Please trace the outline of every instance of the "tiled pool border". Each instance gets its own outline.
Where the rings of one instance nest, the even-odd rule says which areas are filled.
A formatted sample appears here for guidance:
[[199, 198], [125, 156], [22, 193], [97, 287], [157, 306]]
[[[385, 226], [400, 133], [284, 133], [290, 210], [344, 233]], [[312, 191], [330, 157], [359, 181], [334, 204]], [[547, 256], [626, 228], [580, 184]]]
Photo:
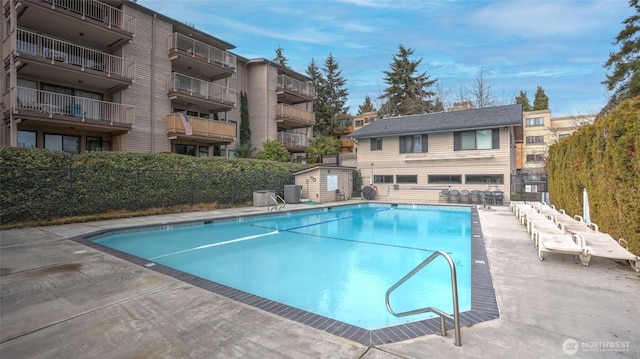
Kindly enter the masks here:
[[[257, 217], [255, 215], [223, 217], [209, 220], [181, 221], [143, 226], [110, 229], [72, 238], [76, 242], [147, 268], [209, 291], [268, 312], [365, 345], [378, 345], [402, 341], [426, 335], [440, 333], [440, 317], [373, 330], [368, 330], [286, 305], [220, 284], [141, 258], [98, 244], [94, 240], [103, 236], [132, 230], [137, 231], [163, 227], [200, 224], [231, 220], [241, 217]], [[472, 287], [471, 310], [460, 313], [460, 326], [467, 326], [499, 318], [499, 313], [484, 243], [477, 207], [470, 205], [472, 226], [471, 250], [472, 272]], [[455, 208], [453, 206], [407, 205], [414, 206]], [[453, 322], [447, 319], [447, 330], [453, 330]], [[373, 204], [377, 205], [390, 205], [388, 204]]]

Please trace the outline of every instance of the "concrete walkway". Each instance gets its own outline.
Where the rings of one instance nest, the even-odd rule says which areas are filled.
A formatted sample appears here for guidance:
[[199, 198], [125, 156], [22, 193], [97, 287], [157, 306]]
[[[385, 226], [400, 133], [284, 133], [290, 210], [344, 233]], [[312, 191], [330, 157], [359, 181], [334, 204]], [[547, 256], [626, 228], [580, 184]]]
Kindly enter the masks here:
[[68, 238], [110, 228], [265, 212], [265, 208], [244, 208], [33, 228], [0, 232], [0, 358], [355, 358], [436, 358], [440, 357], [497, 358], [506, 357], [529, 358], [640, 358], [640, 276], [625, 263], [595, 258], [587, 268], [577, 264], [571, 256], [548, 254], [542, 263], [526, 232], [506, 206], [479, 212], [501, 318], [462, 329], [462, 348], [453, 345], [453, 330], [447, 338], [431, 335], [397, 343], [368, 347], [248, 306], [79, 244]]

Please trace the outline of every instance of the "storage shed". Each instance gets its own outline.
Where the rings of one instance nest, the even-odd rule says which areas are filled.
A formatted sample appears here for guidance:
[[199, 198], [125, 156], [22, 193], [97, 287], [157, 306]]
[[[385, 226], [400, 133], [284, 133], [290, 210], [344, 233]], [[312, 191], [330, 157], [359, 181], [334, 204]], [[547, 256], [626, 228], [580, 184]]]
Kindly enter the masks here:
[[302, 201], [312, 201], [318, 203], [326, 203], [351, 199], [353, 184], [353, 171], [355, 171], [355, 167], [328, 166], [318, 166], [306, 170], [294, 173], [295, 180], [295, 184], [302, 187]]

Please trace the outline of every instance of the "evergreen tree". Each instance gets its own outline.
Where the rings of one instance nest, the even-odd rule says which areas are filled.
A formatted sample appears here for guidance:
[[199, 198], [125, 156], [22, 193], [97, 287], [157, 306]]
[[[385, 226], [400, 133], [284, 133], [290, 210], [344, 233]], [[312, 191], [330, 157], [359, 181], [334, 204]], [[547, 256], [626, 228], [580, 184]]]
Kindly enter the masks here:
[[527, 95], [525, 91], [520, 91], [520, 95], [515, 98], [515, 103], [517, 104], [521, 104], [522, 106], [523, 111], [531, 111], [531, 106], [528, 99]]
[[235, 149], [236, 153], [236, 157], [245, 158], [249, 158], [252, 156], [254, 149], [251, 144], [251, 134], [249, 118], [248, 101], [246, 92], [241, 92], [241, 112], [240, 135], [240, 143]]
[[543, 87], [539, 86], [538, 85], [534, 100], [533, 109], [532, 108], [533, 111], [544, 110], [549, 110], [549, 99], [544, 92]]
[[602, 83], [606, 85], [609, 91], [614, 91], [607, 104], [602, 110], [600, 115], [605, 115], [623, 101], [630, 98], [640, 95], [640, 7], [639, 0], [630, 0], [628, 5], [636, 11], [633, 14], [622, 22], [625, 26], [617, 36], [613, 45], [618, 45], [618, 50], [610, 53], [610, 57], [604, 65], [605, 68], [612, 71]]
[[283, 54], [284, 49], [282, 49], [280, 44], [276, 50], [276, 56], [273, 60], [273, 62], [277, 63], [285, 67], [289, 68], [288, 61], [288, 60]]
[[422, 60], [411, 60], [410, 57], [415, 52], [410, 48], [406, 48], [400, 43], [398, 52], [393, 57], [393, 61], [390, 65], [391, 71], [382, 71], [385, 75], [384, 80], [388, 86], [380, 98], [386, 101], [381, 109], [381, 114], [385, 116], [406, 115], [433, 112], [434, 108], [433, 101], [429, 99], [436, 94], [429, 89], [438, 79], [430, 80], [430, 76], [426, 75], [426, 71], [416, 75], [418, 67]]
[[325, 61], [322, 70], [318, 69], [313, 59], [307, 69], [307, 74], [310, 78], [316, 90], [316, 97], [314, 100], [314, 111], [316, 115], [316, 123], [314, 127], [314, 134], [321, 134], [327, 136], [331, 135], [338, 125], [336, 120], [338, 115], [346, 113], [349, 108], [344, 106], [349, 92], [344, 87], [347, 81], [341, 76], [342, 71], [331, 53]]
[[310, 143], [306, 151], [307, 159], [307, 163], [322, 163], [322, 155], [337, 154], [340, 152], [340, 140], [332, 137], [323, 135], [317, 135]]
[[370, 112], [375, 112], [376, 110], [375, 106], [373, 104], [371, 99], [369, 95], [366, 95], [365, 99], [363, 103], [364, 104], [359, 105], [358, 112], [357, 114], [360, 115]]

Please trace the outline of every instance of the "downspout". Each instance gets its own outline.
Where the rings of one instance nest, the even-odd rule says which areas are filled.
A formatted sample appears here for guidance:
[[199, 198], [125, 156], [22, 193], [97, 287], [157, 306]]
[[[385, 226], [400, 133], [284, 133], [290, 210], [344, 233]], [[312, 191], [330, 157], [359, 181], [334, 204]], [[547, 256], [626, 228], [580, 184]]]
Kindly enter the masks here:
[[156, 26], [156, 20], [158, 14], [154, 13], [152, 21], [152, 30], [151, 53], [151, 65], [150, 72], [151, 76], [150, 81], [150, 111], [151, 117], [150, 121], [151, 125], [151, 152], [155, 152], [155, 98], [154, 94], [155, 84], [155, 48]]

